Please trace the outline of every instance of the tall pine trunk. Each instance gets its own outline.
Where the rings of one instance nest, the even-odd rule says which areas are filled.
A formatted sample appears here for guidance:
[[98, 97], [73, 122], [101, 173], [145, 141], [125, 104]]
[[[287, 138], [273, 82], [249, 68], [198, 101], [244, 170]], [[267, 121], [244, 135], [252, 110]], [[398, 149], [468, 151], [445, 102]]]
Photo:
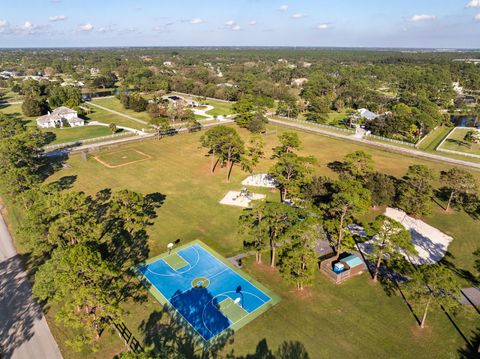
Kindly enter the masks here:
[[211, 173], [215, 172], [214, 171], [215, 154], [215, 150], [212, 150], [211, 161]]
[[230, 147], [227, 152], [227, 182], [231, 181], [230, 180], [230, 175], [231, 169], [233, 165], [233, 163], [231, 163], [231, 156], [232, 148]]
[[373, 279], [374, 282], [377, 282], [378, 280], [378, 274], [382, 259], [383, 253], [383, 251], [382, 250], [379, 254], [379, 256], [377, 262]]
[[455, 193], [456, 192], [452, 191], [449, 197], [449, 198], [446, 209], [445, 211], [448, 212], [450, 210], [451, 204], [452, 201]]
[[271, 264], [271, 268], [275, 268], [275, 258], [276, 250], [274, 245], [272, 245], [272, 249]]
[[227, 176], [227, 181], [230, 182], [230, 178], [233, 167], [233, 161], [230, 161], [230, 165]]
[[424, 313], [422, 319], [421, 324], [421, 328], [424, 328], [424, 326], [428, 312], [430, 303], [432, 297], [430, 296], [427, 302]]
[[340, 253], [340, 248], [343, 238], [344, 233], [343, 226], [344, 221], [346, 213], [346, 208], [342, 213], [340, 219], [339, 233], [338, 236], [336, 250], [336, 257], [338, 260]]

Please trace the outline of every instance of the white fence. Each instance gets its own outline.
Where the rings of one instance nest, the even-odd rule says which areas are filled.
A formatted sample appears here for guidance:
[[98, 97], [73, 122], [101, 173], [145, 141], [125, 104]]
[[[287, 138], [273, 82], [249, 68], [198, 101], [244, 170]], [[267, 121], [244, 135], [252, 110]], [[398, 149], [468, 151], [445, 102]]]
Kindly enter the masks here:
[[370, 134], [365, 137], [370, 138], [377, 139], [379, 140], [393, 143], [415, 148], [416, 146], [416, 145], [412, 143], [406, 142], [399, 140], [392, 139], [380, 136]]
[[480, 159], [480, 155], [479, 155], [468, 153], [458, 151], [443, 149], [437, 147], [437, 151], [447, 153], [464, 156]]
[[88, 143], [110, 139], [124, 136], [131, 135], [134, 133], [126, 131], [121, 133], [98, 137], [93, 138], [89, 139], [80, 140], [58, 144], [48, 145], [43, 148], [46, 150], [51, 150], [60, 148], [65, 147], [69, 147], [78, 145], [86, 143]]
[[225, 103], [229, 103], [232, 104], [236, 102], [234, 101], [232, 101], [215, 98], [192, 94], [180, 92], [178, 91], [173, 91], [169, 93], [167, 93], [167, 95], [171, 94], [175, 94], [187, 97], [194, 98], [204, 98], [208, 100], [212, 100], [221, 102]]
[[450, 136], [450, 135], [459, 128], [455, 127], [450, 131], [435, 149], [437, 151], [451, 154], [464, 156], [474, 158], [480, 159], [480, 155], [473, 154], [459, 151], [445, 149], [441, 148], [442, 146]]
[[418, 148], [420, 147], [421, 143], [423, 143], [423, 142], [429, 135], [434, 133], [438, 128], [438, 126], [436, 127], [428, 133], [422, 137], [419, 141], [416, 142], [415, 147]]
[[342, 128], [329, 125], [322, 124], [304, 120], [289, 118], [282, 116], [276, 115], [274, 116], [280, 119], [291, 121], [300, 123], [314, 126], [332, 130], [355, 134], [355, 130]]

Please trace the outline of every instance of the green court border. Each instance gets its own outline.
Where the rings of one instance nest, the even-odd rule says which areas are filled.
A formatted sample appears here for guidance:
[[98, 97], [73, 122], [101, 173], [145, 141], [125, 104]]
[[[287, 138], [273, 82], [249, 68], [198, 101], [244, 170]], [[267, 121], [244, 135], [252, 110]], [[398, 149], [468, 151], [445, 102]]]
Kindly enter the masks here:
[[184, 318], [161, 292], [140, 272], [139, 268], [170, 255], [166, 252], [151, 258], [132, 268], [138, 278], [146, 287], [152, 296], [161, 304], [170, 311], [177, 314], [181, 319], [181, 323], [185, 330], [197, 339], [197, 344], [202, 347], [208, 344], [215, 342], [225, 332], [231, 330], [235, 332], [239, 330], [246, 325], [263, 314], [281, 301], [280, 297], [250, 276], [234, 266], [225, 258], [200, 240], [193, 240], [193, 241], [177, 247], [170, 253], [175, 253], [183, 249], [191, 246], [197, 244], [223, 263], [244, 279], [256, 287], [270, 297], [270, 300], [223, 331], [216, 336], [206, 341], [200, 334], [196, 332], [195, 328]]

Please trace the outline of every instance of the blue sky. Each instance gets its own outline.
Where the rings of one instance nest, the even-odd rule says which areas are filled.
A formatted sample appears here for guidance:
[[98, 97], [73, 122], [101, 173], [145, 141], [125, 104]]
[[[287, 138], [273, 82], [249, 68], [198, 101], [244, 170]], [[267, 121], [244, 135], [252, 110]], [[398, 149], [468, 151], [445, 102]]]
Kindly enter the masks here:
[[317, 0], [185, 0], [179, 1], [147, 0], [2, 0], [0, 11], [0, 47], [155, 46], [319, 46], [480, 48], [480, 0], [339, 0], [335, 1]]

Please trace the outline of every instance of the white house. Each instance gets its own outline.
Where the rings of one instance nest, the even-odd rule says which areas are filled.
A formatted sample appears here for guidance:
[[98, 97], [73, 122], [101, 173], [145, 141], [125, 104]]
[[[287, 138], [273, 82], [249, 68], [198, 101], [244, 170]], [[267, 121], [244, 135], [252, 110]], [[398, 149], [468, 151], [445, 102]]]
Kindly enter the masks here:
[[364, 108], [361, 109], [359, 109], [358, 112], [361, 117], [366, 119], [369, 120], [373, 120], [381, 116], [368, 110]]
[[71, 109], [62, 106], [56, 109], [51, 113], [50, 112], [46, 115], [39, 117], [36, 121], [38, 126], [42, 128], [55, 128], [64, 127], [65, 124], [67, 124], [71, 127], [75, 127], [84, 126], [85, 122], [83, 119], [79, 118], [77, 112]]
[[292, 79], [291, 84], [292, 86], [299, 87], [303, 86], [304, 84], [308, 82], [308, 79], [306, 78], [295, 78], [297, 79]]
[[4, 70], [6, 71], [1, 71], [0, 73], [0, 77], [6, 79], [12, 78], [16, 76], [16, 73], [12, 71], [8, 71]]
[[94, 67], [93, 67], [89, 69], [89, 73], [90, 71], [91, 76], [95, 76], [99, 75], [100, 71], [98, 68]]

